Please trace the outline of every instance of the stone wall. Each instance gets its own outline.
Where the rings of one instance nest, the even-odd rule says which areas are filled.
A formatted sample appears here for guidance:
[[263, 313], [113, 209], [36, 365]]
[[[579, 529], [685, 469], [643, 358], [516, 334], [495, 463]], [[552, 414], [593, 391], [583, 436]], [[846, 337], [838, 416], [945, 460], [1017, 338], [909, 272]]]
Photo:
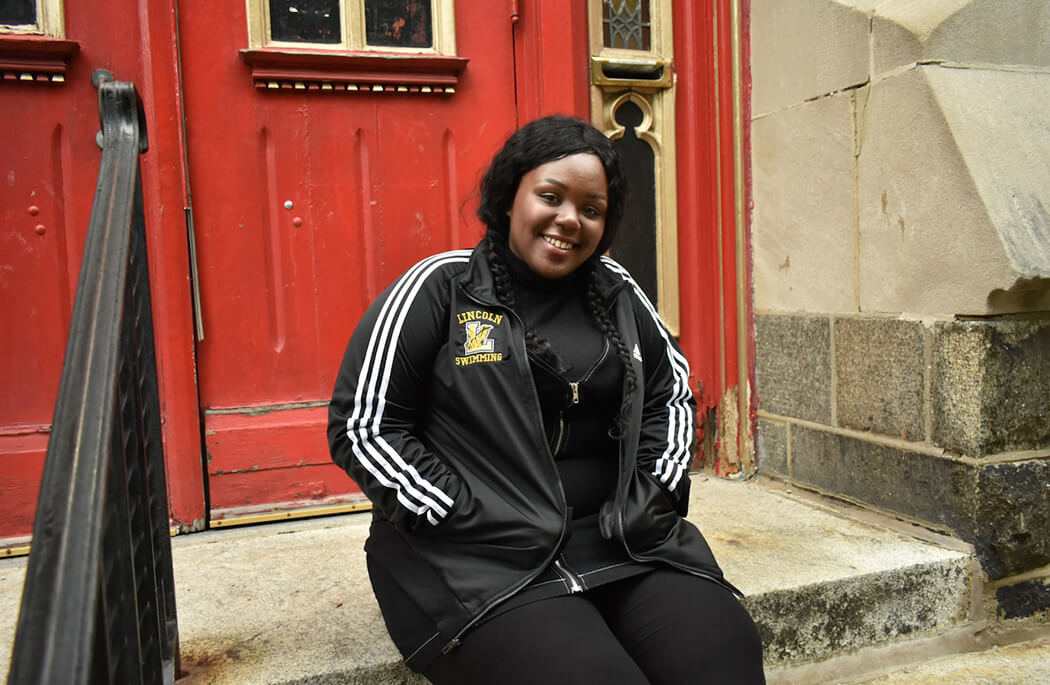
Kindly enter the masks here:
[[974, 544], [990, 578], [999, 580], [1000, 609], [1008, 615], [1050, 608], [1050, 393], [1050, 61], [1050, 4], [1043, 0], [764, 0], [752, 3], [753, 270], [755, 291], [759, 469], [945, 529]]

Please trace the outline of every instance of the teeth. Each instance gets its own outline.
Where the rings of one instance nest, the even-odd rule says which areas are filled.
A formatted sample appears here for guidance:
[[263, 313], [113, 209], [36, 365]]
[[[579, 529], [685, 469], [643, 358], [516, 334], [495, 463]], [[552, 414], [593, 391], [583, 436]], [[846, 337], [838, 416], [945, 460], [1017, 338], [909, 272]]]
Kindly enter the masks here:
[[548, 236], [543, 236], [544, 239], [551, 244], [560, 249], [567, 250], [571, 249], [574, 246], [570, 243]]

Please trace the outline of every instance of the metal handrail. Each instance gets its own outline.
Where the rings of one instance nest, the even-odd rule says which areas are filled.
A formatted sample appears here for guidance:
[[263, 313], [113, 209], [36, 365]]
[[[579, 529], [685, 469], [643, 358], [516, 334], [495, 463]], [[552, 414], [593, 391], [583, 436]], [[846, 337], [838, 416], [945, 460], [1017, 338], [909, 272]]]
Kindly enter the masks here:
[[132, 84], [108, 81], [98, 84], [103, 150], [59, 391], [41, 484], [8, 683], [173, 683], [178, 669], [178, 639], [154, 347], [139, 156], [148, 149], [143, 106]]

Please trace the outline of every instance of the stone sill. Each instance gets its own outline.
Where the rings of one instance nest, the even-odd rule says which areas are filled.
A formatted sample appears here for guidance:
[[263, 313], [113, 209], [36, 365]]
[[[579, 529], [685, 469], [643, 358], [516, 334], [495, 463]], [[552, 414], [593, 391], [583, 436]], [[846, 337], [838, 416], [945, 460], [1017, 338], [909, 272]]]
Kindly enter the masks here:
[[63, 83], [71, 60], [81, 47], [76, 41], [43, 36], [13, 35], [0, 35], [0, 79], [4, 82], [35, 82], [59, 84]]
[[240, 51], [242, 59], [250, 66], [255, 87], [262, 90], [288, 90], [363, 93], [411, 93], [449, 95], [455, 92], [459, 74], [466, 66], [469, 59], [455, 56], [408, 54], [310, 51], [266, 48], [262, 49], [244, 49]]

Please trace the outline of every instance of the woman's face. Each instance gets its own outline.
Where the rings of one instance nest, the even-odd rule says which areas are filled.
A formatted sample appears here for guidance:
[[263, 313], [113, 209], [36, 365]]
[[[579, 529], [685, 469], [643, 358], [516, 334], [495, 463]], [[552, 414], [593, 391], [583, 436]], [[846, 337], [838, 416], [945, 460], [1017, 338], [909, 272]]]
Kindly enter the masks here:
[[593, 255], [604, 234], [608, 197], [607, 179], [600, 159], [592, 153], [579, 153], [549, 162], [532, 169], [522, 177], [508, 215], [510, 219], [509, 248], [539, 275], [552, 279], [567, 277]]

